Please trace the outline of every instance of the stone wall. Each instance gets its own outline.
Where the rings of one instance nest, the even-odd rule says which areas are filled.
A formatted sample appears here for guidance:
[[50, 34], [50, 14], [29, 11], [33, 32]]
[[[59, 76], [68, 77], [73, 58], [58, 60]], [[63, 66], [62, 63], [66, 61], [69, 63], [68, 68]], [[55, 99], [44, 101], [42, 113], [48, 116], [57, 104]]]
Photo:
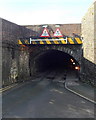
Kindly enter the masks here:
[[81, 29], [83, 40], [83, 56], [84, 58], [82, 60], [83, 72], [83, 76], [85, 76], [81, 79], [84, 80], [90, 83], [94, 84], [96, 79], [96, 2], [94, 2], [90, 7], [85, 15], [82, 20], [82, 31]]
[[31, 30], [25, 28], [25, 27], [17, 25], [6, 20], [2, 19], [1, 18], [0, 24], [2, 24], [2, 72], [1, 72], [3, 77], [2, 78], [2, 82], [3, 86], [6, 86], [16, 82], [20, 82], [26, 80], [30, 76], [29, 71], [29, 54], [28, 50], [23, 50], [21, 46], [18, 46], [17, 42], [19, 38], [28, 37], [33, 33], [33, 31], [29, 31]]
[[94, 64], [95, 62], [94, 69], [95, 81], [94, 80], [95, 87], [96, 85], [96, 0], [94, 3]]
[[88, 10], [88, 11], [85, 15], [82, 20], [82, 31], [83, 43], [84, 57], [85, 58], [92, 62], [96, 64], [96, 2], [94, 2], [90, 7]]
[[[2, 19], [0, 17], [0, 90], [2, 87]], [[0, 119], [2, 119], [2, 94], [0, 94]]]
[[0, 89], [2, 85], [2, 19], [0, 17]]
[[95, 65], [96, 63], [96, 1], [94, 4], [94, 55], [95, 53], [94, 60]]
[[92, 85], [92, 86], [96, 86], [96, 65], [88, 60], [84, 58], [82, 58], [82, 70], [83, 70], [81, 74], [80, 73], [81, 81], [82, 81]]
[[87, 12], [82, 20], [82, 30], [83, 44], [83, 51], [84, 55], [83, 53], [84, 57], [85, 58], [90, 61], [94, 63], [94, 4], [92, 4], [92, 5], [88, 10], [88, 12]]

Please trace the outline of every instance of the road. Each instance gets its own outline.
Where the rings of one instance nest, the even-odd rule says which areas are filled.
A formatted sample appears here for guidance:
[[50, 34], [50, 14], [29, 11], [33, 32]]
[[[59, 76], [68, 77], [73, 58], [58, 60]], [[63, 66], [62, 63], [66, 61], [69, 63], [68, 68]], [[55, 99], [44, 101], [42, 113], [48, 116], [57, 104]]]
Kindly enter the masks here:
[[[94, 104], [72, 93], [65, 89], [62, 83], [60, 83], [56, 82], [57, 79], [61, 80], [63, 76], [62, 77], [62, 73], [51, 72], [50, 74], [46, 75], [46, 77], [39, 78], [35, 80], [30, 81], [20, 85], [5, 92], [3, 92], [3, 118], [94, 118]], [[51, 81], [54, 80], [53, 82]]]

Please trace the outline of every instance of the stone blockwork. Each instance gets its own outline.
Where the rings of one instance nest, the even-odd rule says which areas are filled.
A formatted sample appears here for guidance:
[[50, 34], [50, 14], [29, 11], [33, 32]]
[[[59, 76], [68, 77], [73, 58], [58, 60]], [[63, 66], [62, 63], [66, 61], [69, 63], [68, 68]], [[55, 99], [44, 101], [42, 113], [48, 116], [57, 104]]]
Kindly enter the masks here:
[[94, 10], [94, 3], [88, 10], [88, 11], [84, 17], [82, 21], [82, 30], [83, 44], [83, 48], [84, 58], [85, 58], [94, 63], [94, 13], [95, 15]]
[[82, 20], [82, 28], [81, 32], [82, 30], [83, 44], [83, 57], [84, 57], [82, 61], [83, 67], [83, 73], [85, 77], [84, 77], [83, 78], [82, 77], [83, 81], [84, 79], [85, 78], [85, 82], [86, 81], [91, 82], [93, 84], [95, 83], [96, 77], [96, 2], [94, 2], [90, 7], [85, 15]]
[[[59, 27], [62, 34], [64, 36], [74, 37], [79, 36], [80, 38], [81, 32], [81, 24], [59, 24]], [[41, 35], [44, 28], [42, 27], [46, 25], [29, 25], [25, 26], [25, 27], [36, 32], [34, 34], [33, 36], [41, 37], [39, 36]], [[54, 24], [47, 24], [47, 28], [51, 38], [52, 36], [53, 38], [53, 35], [56, 30], [56, 25]]]
[[13, 83], [22, 81], [27, 80], [27, 79], [30, 75], [29, 74], [29, 55], [28, 50], [24, 51], [26, 50], [21, 49], [21, 46], [18, 46], [17, 41], [18, 39], [25, 37], [29, 37], [32, 33], [33, 35], [33, 31], [25, 28], [26, 27], [20, 26], [10, 22], [3, 19], [0, 19], [0, 24], [2, 24], [2, 82], [3, 86], [9, 85]]
[[94, 62], [96, 65], [96, 1], [94, 4], [94, 56], [95, 54], [94, 58]]
[[34, 34], [34, 31], [28, 29], [23, 26], [19, 26], [19, 25], [13, 23], [6, 20], [2, 19], [2, 39], [3, 43], [8, 43], [9, 45], [9, 43], [13, 44], [11, 43], [15, 44], [13, 43], [17, 44], [17, 40], [21, 38], [29, 37]]
[[2, 19], [0, 19], [0, 89], [2, 86]]
[[82, 58], [82, 68], [83, 70], [81, 74], [80, 73], [81, 79], [81, 81], [85, 82], [92, 85], [92, 86], [96, 86], [96, 65], [88, 60], [84, 58]]

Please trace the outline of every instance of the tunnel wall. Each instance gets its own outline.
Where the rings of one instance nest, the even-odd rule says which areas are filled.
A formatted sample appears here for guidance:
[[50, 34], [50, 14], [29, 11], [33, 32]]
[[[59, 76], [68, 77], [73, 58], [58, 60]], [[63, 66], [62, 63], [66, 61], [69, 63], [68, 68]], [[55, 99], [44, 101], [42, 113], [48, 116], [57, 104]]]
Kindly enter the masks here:
[[9, 85], [13, 83], [20, 82], [28, 79], [29, 75], [30, 77], [29, 70], [29, 54], [28, 50], [24, 50], [23, 47], [19, 46], [18, 47], [17, 40], [21, 37], [25, 37], [30, 36], [30, 33], [31, 35], [33, 31], [31, 31], [27, 29], [26, 28], [15, 24], [3, 19], [0, 19], [0, 24], [2, 24], [2, 85], [5, 86]]
[[92, 84], [93, 85], [95, 85], [96, 86], [95, 82], [96, 80], [96, 0], [90, 7], [85, 15], [82, 20], [82, 28], [81, 32], [82, 30], [83, 44], [83, 57], [84, 57], [82, 61], [83, 69], [83, 75], [82, 80]]

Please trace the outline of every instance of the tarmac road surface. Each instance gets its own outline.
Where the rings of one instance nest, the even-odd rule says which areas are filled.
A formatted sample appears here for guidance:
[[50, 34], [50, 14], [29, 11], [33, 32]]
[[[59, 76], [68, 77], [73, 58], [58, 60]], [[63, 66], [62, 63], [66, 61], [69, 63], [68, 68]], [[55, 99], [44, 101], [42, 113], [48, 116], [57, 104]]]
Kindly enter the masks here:
[[[61, 78], [57, 76], [53, 73], [50, 73], [50, 74], [43, 78], [39, 82], [39, 77], [37, 81], [32, 81], [25, 83], [24, 84], [11, 89], [5, 92], [3, 92], [3, 105], [2, 103], [3, 111], [3, 118], [94, 118], [94, 104], [72, 93], [65, 89], [62, 83], [54, 82], [52, 82], [52, 79], [56, 80], [55, 79], [57, 78], [61, 80]], [[60, 77], [60, 74], [59, 75]], [[61, 76], [62, 78], [62, 75]]]

